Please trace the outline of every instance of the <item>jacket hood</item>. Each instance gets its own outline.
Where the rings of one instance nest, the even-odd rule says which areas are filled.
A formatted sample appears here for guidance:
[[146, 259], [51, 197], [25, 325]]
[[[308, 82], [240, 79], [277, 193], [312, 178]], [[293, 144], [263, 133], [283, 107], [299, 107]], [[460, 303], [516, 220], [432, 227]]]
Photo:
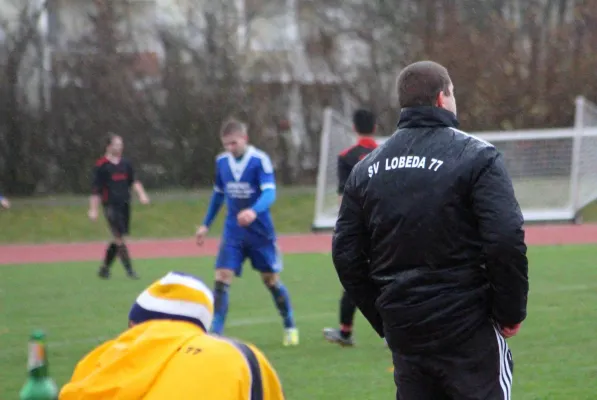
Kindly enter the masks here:
[[62, 388], [59, 400], [122, 400], [141, 399], [148, 392], [168, 361], [175, 355], [179, 348], [196, 336], [206, 334], [203, 330], [197, 326], [188, 322], [159, 320], [137, 325], [123, 333], [118, 337], [99, 346], [81, 360], [76, 367], [70, 382]]

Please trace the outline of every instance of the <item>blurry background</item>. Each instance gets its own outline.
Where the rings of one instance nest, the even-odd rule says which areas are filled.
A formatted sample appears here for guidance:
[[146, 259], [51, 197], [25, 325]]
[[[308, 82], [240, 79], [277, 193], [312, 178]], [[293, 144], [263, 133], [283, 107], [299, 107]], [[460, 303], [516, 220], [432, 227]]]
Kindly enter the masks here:
[[230, 113], [249, 121], [252, 140], [272, 154], [280, 181], [287, 185], [314, 185], [316, 173], [323, 108], [329, 106], [347, 114], [357, 105], [370, 107], [379, 115], [383, 135], [390, 135], [397, 120], [393, 86], [397, 70], [415, 60], [432, 59], [447, 66], [455, 83], [462, 129], [470, 131], [571, 126], [576, 95], [597, 99], [597, 7], [595, 1], [549, 0], [214, 0], [0, 0], [0, 190], [13, 196], [56, 193], [88, 193], [91, 163], [102, 153], [102, 140], [108, 130], [124, 135], [128, 155], [137, 164], [149, 189], [210, 187], [215, 156], [220, 150], [217, 131], [222, 119]]

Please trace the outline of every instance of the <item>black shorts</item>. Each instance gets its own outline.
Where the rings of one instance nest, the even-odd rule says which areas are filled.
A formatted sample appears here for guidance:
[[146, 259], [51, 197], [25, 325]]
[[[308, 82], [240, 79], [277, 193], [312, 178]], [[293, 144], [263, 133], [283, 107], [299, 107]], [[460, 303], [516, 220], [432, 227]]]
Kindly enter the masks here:
[[477, 330], [472, 337], [459, 345], [442, 353], [421, 355], [407, 355], [393, 354], [395, 380], [397, 388], [396, 400], [457, 400], [461, 399], [474, 400], [510, 400], [513, 372], [513, 363], [512, 356], [505, 339], [499, 334], [492, 324], [488, 322]]
[[121, 237], [129, 234], [130, 214], [130, 206], [127, 202], [122, 204], [108, 204], [104, 205], [104, 214], [109, 225], [111, 231], [114, 237]]

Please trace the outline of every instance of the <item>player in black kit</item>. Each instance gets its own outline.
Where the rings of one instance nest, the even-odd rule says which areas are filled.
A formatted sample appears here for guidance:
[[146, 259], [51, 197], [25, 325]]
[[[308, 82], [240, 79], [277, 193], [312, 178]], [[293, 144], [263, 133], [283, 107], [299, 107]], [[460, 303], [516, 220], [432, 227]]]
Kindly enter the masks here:
[[[337, 176], [338, 182], [337, 193], [341, 201], [346, 182], [354, 166], [378, 146], [376, 140], [372, 137], [376, 131], [376, 120], [374, 114], [368, 110], [360, 109], [353, 113], [353, 129], [357, 135], [357, 142], [352, 146], [345, 149], [338, 155], [337, 162]], [[354, 346], [353, 330], [353, 326], [356, 310], [356, 306], [344, 290], [340, 302], [340, 328], [325, 328], [323, 332], [325, 339], [332, 343], [336, 343], [342, 346]]]
[[92, 194], [90, 201], [89, 218], [93, 221], [97, 220], [99, 204], [103, 206], [104, 214], [111, 230], [113, 238], [106, 250], [104, 260], [98, 273], [101, 278], [106, 279], [110, 277], [110, 268], [116, 256], [119, 257], [129, 277], [135, 279], [139, 278], [132, 267], [128, 250], [124, 238], [129, 232], [130, 218], [131, 186], [135, 190], [142, 204], [149, 204], [149, 199], [141, 182], [136, 180], [133, 168], [130, 162], [122, 157], [123, 147], [123, 140], [119, 135], [110, 134], [107, 141], [105, 155], [96, 162], [93, 173]]

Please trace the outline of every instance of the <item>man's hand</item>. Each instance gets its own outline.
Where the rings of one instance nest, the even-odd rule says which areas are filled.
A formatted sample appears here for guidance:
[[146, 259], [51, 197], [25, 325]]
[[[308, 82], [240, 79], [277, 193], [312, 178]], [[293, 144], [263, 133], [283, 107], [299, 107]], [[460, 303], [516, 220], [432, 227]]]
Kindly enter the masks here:
[[206, 237], [209, 230], [208, 226], [202, 225], [197, 229], [196, 234], [196, 242], [198, 246], [202, 246], [203, 245], [205, 241], [205, 237]]
[[243, 227], [249, 226], [256, 219], [257, 215], [255, 211], [251, 209], [245, 209], [238, 213], [237, 218], [238, 224]]
[[4, 198], [3, 197], [0, 201], [0, 205], [4, 208], [9, 209], [11, 205], [8, 199]]
[[150, 200], [147, 194], [143, 193], [139, 195], [139, 199], [141, 204], [146, 205], [150, 203]]
[[149, 204], [150, 200], [146, 193], [142, 183], [139, 181], [135, 181], [133, 184], [133, 188], [137, 195], [141, 204], [145, 204], [143, 205]]
[[98, 217], [98, 211], [95, 209], [89, 209], [88, 214], [89, 219], [93, 221], [96, 221]]
[[520, 329], [522, 324], [521, 323], [510, 326], [503, 326], [501, 327], [501, 331], [502, 335], [506, 338], [510, 338], [514, 336], [518, 333]]

